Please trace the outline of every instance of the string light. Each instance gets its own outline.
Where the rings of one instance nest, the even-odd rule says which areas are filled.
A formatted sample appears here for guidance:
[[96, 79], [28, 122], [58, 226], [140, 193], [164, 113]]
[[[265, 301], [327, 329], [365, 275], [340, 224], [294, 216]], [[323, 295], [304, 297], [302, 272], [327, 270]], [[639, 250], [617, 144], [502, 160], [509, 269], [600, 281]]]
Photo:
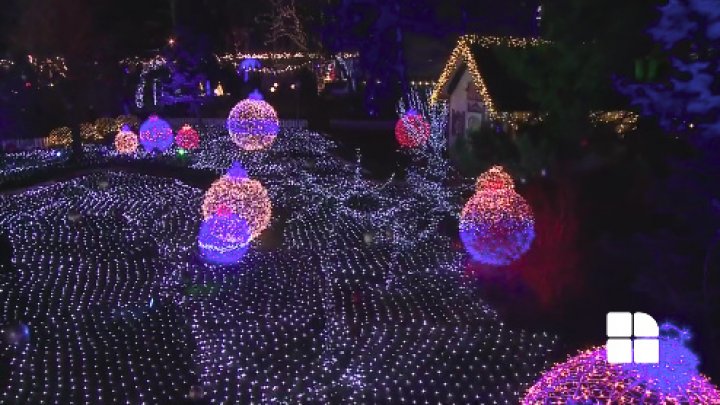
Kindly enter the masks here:
[[482, 263], [493, 265], [508, 265], [517, 259], [529, 249], [534, 237], [534, 217], [528, 204], [514, 189], [514, 185], [509, 175], [499, 166], [494, 166], [477, 178], [476, 192], [463, 208], [460, 221], [460, 236], [467, 250], [474, 259]]
[[[295, 52], [297, 53], [283, 52], [278, 53], [270, 52], [263, 53], [246, 53], [228, 54], [216, 56], [219, 60], [236, 63], [246, 59], [268, 60], [291, 59], [320, 59], [324, 57], [324, 55], [317, 53]], [[357, 58], [359, 53], [345, 53], [340, 53], [336, 55], [345, 59], [350, 58]]]
[[[131, 58], [121, 61], [121, 65], [125, 65], [127, 70], [128, 66], [141, 64], [142, 66], [138, 84], [135, 93], [135, 99], [136, 107], [140, 109], [144, 108], [144, 94], [146, 83], [146, 78], [148, 74], [165, 66], [167, 62], [162, 56], [158, 55], [147, 60], [143, 60], [139, 58]], [[156, 95], [154, 90], [153, 96], [155, 99]], [[155, 83], [153, 83], [153, 87], [155, 87]]]
[[20, 179], [24, 177], [29, 177], [38, 172], [61, 166], [67, 163], [69, 155], [62, 150], [50, 149], [34, 149], [36, 150], [23, 151], [11, 153], [6, 153], [3, 158], [3, 164], [0, 168], [0, 184]]
[[438, 82], [432, 81], [410, 81], [411, 87], [421, 88], [419, 87], [428, 87], [433, 88], [436, 84]]
[[619, 135], [623, 135], [636, 129], [639, 116], [638, 114], [630, 111], [607, 111], [605, 112], [592, 112], [590, 115], [590, 119], [593, 124], [597, 125], [599, 124], [612, 125], [615, 132]]
[[[0, 279], [0, 323], [24, 313], [32, 343], [1, 349], [7, 372], [0, 391], [0, 403], [184, 403], [189, 399], [215, 403], [451, 403], [514, 404], [545, 368], [556, 347], [556, 337], [509, 327], [479, 296], [476, 285], [463, 278], [465, 255], [453, 248], [454, 237], [437, 226], [446, 216], [429, 190], [392, 180], [380, 183], [364, 178], [356, 166], [336, 157], [337, 145], [322, 135], [302, 129], [283, 129], [268, 152], [254, 153], [237, 149], [222, 126], [203, 129], [201, 146], [182, 165], [186, 168], [225, 173], [233, 160], [241, 159], [253, 178], [260, 180], [278, 214], [263, 238], [255, 238], [240, 262], [220, 267], [201, 260], [198, 242], [203, 191], [174, 179], [106, 171], [21, 191], [11, 196], [0, 196], [0, 224], [9, 234], [15, 251], [14, 264], [18, 277]], [[97, 145], [85, 145], [84, 159], [109, 165], [128, 159]], [[43, 153], [27, 154], [26, 166], [57, 167], [64, 160]], [[138, 154], [132, 160], [178, 165], [173, 154]], [[459, 198], [473, 185], [465, 183], [447, 189], [454, 212], [460, 212]], [[13, 168], [24, 164], [11, 155]]]
[[181, 148], [188, 150], [193, 150], [198, 148], [200, 140], [198, 132], [194, 129], [188, 124], [185, 124], [182, 128], [178, 130], [175, 139], [175, 143]]
[[173, 131], [169, 124], [155, 115], [151, 115], [140, 127], [139, 134], [139, 140], [145, 150], [149, 152], [155, 150], [163, 152], [171, 147], [173, 143]]
[[271, 105], [264, 101], [262, 95], [256, 90], [246, 99], [241, 101], [231, 110], [227, 120], [227, 127], [232, 139], [241, 149], [252, 151], [264, 149], [268, 148], [273, 142], [279, 131], [279, 122], [277, 114]]
[[309, 68], [313, 66], [313, 61], [308, 61], [299, 64], [293, 65], [288, 65], [280, 68], [258, 67], [251, 66], [249, 67], [243, 67], [242, 65], [238, 65], [236, 69], [241, 72], [258, 73], [262, 74], [279, 75], [296, 72], [302, 69]]

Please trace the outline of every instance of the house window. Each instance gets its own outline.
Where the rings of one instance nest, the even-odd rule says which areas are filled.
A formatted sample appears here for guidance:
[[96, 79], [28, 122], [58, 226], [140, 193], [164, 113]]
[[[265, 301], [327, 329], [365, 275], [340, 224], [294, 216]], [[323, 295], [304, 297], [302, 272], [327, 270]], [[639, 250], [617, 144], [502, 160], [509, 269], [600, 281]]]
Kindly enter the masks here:
[[659, 329], [657, 323], [650, 315], [640, 312], [609, 312], [607, 316], [607, 342], [606, 349], [608, 362], [614, 364], [638, 363], [642, 364], [659, 363]]

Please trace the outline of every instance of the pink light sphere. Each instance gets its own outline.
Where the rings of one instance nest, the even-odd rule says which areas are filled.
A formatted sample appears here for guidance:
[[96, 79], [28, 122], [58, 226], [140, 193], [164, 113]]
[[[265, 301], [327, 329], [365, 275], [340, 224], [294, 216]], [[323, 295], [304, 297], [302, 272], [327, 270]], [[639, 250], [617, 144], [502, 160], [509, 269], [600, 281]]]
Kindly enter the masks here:
[[182, 128], [178, 130], [175, 139], [175, 143], [181, 148], [188, 150], [193, 150], [199, 147], [200, 138], [198, 132], [188, 124], [185, 124]]

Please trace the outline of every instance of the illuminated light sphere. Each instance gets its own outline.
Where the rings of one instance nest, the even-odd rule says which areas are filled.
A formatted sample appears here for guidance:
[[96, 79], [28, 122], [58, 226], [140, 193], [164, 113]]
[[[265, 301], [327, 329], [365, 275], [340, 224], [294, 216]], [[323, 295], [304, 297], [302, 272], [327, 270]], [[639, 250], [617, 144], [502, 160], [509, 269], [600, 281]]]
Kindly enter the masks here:
[[53, 129], [48, 136], [47, 143], [49, 147], [66, 147], [71, 145], [72, 141], [72, 130], [68, 127], [58, 127], [60, 128]]
[[621, 364], [626, 371], [635, 372], [643, 379], [653, 381], [655, 387], [667, 395], [674, 397], [681, 396], [686, 386], [691, 383], [692, 379], [698, 375], [699, 358], [686, 346], [691, 337], [689, 330], [683, 330], [670, 323], [666, 323], [660, 326], [660, 338], [659, 345], [660, 349], [659, 364]]
[[262, 95], [256, 90], [246, 99], [241, 101], [231, 110], [227, 120], [227, 127], [230, 135], [234, 143], [244, 150], [252, 151], [266, 149], [273, 143], [279, 131], [279, 122], [277, 114], [273, 107], [262, 99]]
[[510, 264], [524, 254], [530, 247], [535, 236], [534, 227], [534, 217], [530, 207], [522, 196], [515, 191], [511, 180], [507, 184], [504, 170], [497, 166], [480, 176], [478, 189], [462, 209], [459, 227], [461, 239], [467, 251], [476, 261], [486, 264], [500, 266]]
[[210, 263], [226, 265], [236, 263], [240, 261], [247, 251], [250, 240], [251, 233], [247, 221], [231, 211], [228, 207], [221, 206], [216, 213], [204, 220], [201, 226], [198, 237], [198, 247], [203, 259]]
[[395, 135], [398, 142], [403, 148], [416, 148], [425, 145], [430, 136], [431, 130], [430, 124], [419, 114], [415, 110], [411, 110], [398, 120], [395, 129]]
[[272, 213], [272, 205], [266, 189], [259, 181], [248, 178], [247, 174], [240, 164], [235, 163], [227, 173], [213, 183], [205, 195], [202, 207], [203, 218], [208, 219], [222, 207], [226, 207], [232, 212], [246, 220], [251, 231], [251, 239], [257, 238], [269, 225]]
[[115, 148], [119, 154], [131, 154], [136, 152], [139, 146], [138, 137], [136, 134], [129, 130], [129, 127], [125, 126], [115, 137]]
[[685, 346], [682, 338], [660, 335], [660, 362], [656, 364], [611, 364], [606, 361], [606, 351], [604, 346], [594, 348], [583, 352], [551, 368], [528, 390], [522, 402], [523, 405], [566, 404], [610, 404], [720, 404], [720, 390], [704, 376], [697, 372], [697, 357]]
[[514, 189], [514, 182], [511, 176], [500, 166], [493, 166], [477, 178], [476, 183], [476, 192], [482, 190], [491, 190]]
[[175, 143], [181, 148], [188, 150], [193, 150], [198, 148], [200, 139], [198, 132], [194, 129], [188, 124], [185, 124], [182, 128], [178, 130], [175, 139]]
[[163, 152], [172, 146], [173, 142], [173, 131], [169, 124], [155, 115], [151, 115], [140, 127], [139, 134], [139, 140], [145, 150], [149, 152], [153, 150], [157, 150]]

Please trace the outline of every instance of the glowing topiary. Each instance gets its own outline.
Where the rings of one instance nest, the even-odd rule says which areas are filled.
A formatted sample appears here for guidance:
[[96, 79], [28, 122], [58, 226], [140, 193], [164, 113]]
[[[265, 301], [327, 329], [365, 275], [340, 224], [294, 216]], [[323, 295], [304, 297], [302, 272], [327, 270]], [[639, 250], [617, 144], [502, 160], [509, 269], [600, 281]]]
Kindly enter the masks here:
[[476, 192], [462, 209], [459, 228], [461, 239], [466, 249], [474, 259], [482, 263], [493, 265], [508, 265], [517, 259], [529, 249], [534, 237], [534, 217], [528, 204], [514, 189], [514, 185], [509, 175], [500, 166], [495, 166], [478, 178]]
[[124, 126], [122, 130], [116, 135], [114, 144], [117, 151], [121, 154], [131, 154], [136, 152], [139, 145], [138, 138], [136, 134], [131, 131], [128, 126]]
[[231, 110], [227, 120], [227, 127], [233, 141], [241, 148], [249, 151], [266, 149], [273, 143], [279, 131], [279, 121], [276, 112], [271, 105], [264, 101], [261, 94], [256, 90], [246, 99], [241, 101]]
[[139, 120], [136, 116], [132, 115], [120, 115], [115, 119], [115, 123], [117, 130], [121, 130], [124, 126], [128, 126], [132, 130], [138, 130]]
[[68, 127], [58, 127], [60, 128], [53, 129], [50, 133], [47, 140], [47, 145], [52, 148], [63, 147], [71, 146], [70, 145], [72, 142], [72, 130]]
[[247, 177], [247, 174], [240, 164], [235, 163], [226, 175], [215, 181], [205, 195], [202, 207], [203, 218], [208, 219], [222, 207], [225, 207], [242, 218], [246, 220], [251, 231], [251, 239], [256, 238], [269, 224], [272, 212], [272, 206], [267, 191], [260, 182]]
[[98, 131], [96, 125], [93, 123], [80, 123], [80, 133], [81, 139], [85, 142], [97, 142], [103, 139], [101, 135]]
[[419, 114], [414, 110], [410, 110], [398, 120], [395, 129], [395, 135], [398, 142], [402, 147], [409, 148], [416, 148], [425, 145], [430, 137], [431, 130], [430, 124]]
[[189, 124], [185, 124], [179, 131], [178, 129], [175, 139], [175, 143], [181, 148], [188, 150], [192, 150], [198, 148], [200, 139], [197, 131], [192, 128]]
[[155, 115], [151, 115], [141, 126], [139, 132], [139, 140], [145, 150], [149, 152], [153, 150], [157, 150], [163, 152], [172, 146], [173, 142], [173, 131], [169, 124]]
[[99, 135], [101, 140], [103, 140], [114, 134], [122, 128], [122, 126], [118, 126], [116, 120], [112, 118], [100, 118], [95, 121], [95, 126], [96, 130]]

